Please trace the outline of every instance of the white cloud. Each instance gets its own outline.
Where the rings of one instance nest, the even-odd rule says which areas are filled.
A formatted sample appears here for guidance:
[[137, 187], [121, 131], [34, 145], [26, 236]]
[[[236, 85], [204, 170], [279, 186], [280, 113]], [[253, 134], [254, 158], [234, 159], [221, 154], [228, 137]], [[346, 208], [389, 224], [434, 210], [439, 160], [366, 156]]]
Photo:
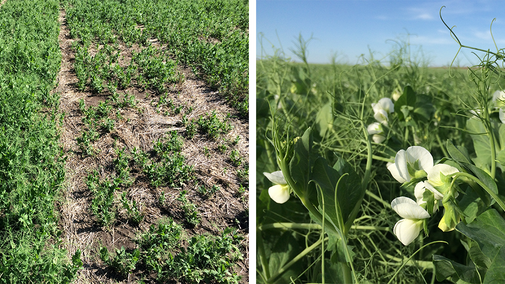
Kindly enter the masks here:
[[485, 40], [488, 41], [486, 40], [491, 40], [491, 33], [490, 35], [489, 31], [484, 32], [482, 31], [474, 31], [473, 34], [477, 39]]
[[457, 44], [452, 38], [448, 37], [422, 36], [415, 36], [410, 39], [411, 44], [420, 45], [444, 45]]
[[425, 12], [421, 12], [423, 13], [417, 15], [414, 19], [428, 20], [432, 20], [434, 18], [433, 15]]

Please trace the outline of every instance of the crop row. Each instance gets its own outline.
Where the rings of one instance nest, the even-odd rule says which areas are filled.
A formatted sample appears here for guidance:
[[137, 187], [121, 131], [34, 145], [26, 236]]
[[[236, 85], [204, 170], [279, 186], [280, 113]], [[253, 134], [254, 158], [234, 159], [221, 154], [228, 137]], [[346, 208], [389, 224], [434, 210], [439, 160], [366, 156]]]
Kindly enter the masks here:
[[57, 129], [60, 118], [57, 114], [59, 95], [51, 92], [55, 85], [56, 76], [59, 70], [61, 57], [58, 41], [59, 25], [58, 20], [59, 2], [54, 0], [40, 1], [22, 0], [18, 1], [7, 1], [0, 9], [0, 254], [0, 282], [5, 283], [69, 283], [73, 278], [78, 268], [82, 265], [79, 250], [70, 261], [65, 250], [60, 247], [59, 231], [57, 225], [58, 217], [55, 211], [55, 200], [65, 176], [63, 168], [64, 159], [61, 154], [58, 139], [59, 135]]

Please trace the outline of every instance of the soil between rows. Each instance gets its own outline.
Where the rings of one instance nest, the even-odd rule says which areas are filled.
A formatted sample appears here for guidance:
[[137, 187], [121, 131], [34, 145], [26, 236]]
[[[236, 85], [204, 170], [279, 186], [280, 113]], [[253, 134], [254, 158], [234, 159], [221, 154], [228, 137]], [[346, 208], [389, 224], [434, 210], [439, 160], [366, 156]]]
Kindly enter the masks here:
[[[73, 41], [65, 21], [65, 12], [62, 8], [59, 20], [61, 24], [59, 38], [62, 55], [61, 69], [57, 78], [58, 84], [54, 91], [60, 94], [60, 110], [64, 115], [60, 140], [66, 159], [66, 180], [62, 200], [59, 205], [62, 238], [70, 257], [78, 249], [82, 250], [83, 269], [79, 271], [76, 283], [110, 283], [120, 281], [129, 282], [146, 276], [140, 271], [130, 274], [127, 279], [120, 279], [100, 260], [98, 251], [101, 246], [105, 246], [111, 251], [122, 246], [128, 249], [136, 248], [134, 240], [140, 232], [145, 232], [149, 227], [163, 217], [170, 217], [180, 224], [184, 224], [184, 213], [181, 208], [181, 202], [177, 200], [181, 188], [153, 187], [139, 170], [132, 169], [132, 175], [136, 180], [127, 191], [128, 197], [140, 204], [144, 219], [139, 225], [131, 224], [120, 212], [114, 225], [107, 228], [100, 226], [90, 209], [92, 194], [85, 183], [87, 175], [93, 170], [98, 169], [101, 180], [111, 175], [113, 161], [116, 156], [114, 149], [126, 148], [129, 152], [135, 147], [147, 152], [152, 150], [154, 141], [172, 130], [182, 134], [185, 129], [181, 122], [182, 118], [180, 114], [167, 116], [158, 113], [150, 102], [158, 95], [135, 85], [119, 92], [133, 94], [137, 102], [137, 108], [126, 108], [119, 110], [123, 119], [119, 120], [112, 131], [101, 135], [100, 139], [92, 145], [99, 151], [93, 156], [83, 155], [76, 141], [84, 125], [82, 121], [83, 115], [79, 108], [79, 100], [84, 100], [86, 106], [96, 106], [107, 99], [109, 93], [95, 94], [88, 90], [79, 91], [76, 85], [78, 81], [73, 66], [75, 55], [71, 47]], [[229, 157], [229, 151], [225, 153], [218, 151], [218, 143], [202, 134], [197, 134], [191, 139], [185, 139], [182, 152], [188, 164], [194, 166], [196, 179], [206, 186], [218, 185], [222, 188], [209, 198], [202, 197], [190, 183], [183, 189], [188, 191], [187, 198], [197, 206], [202, 222], [195, 227], [186, 229], [187, 235], [204, 234], [220, 235], [225, 228], [232, 227], [237, 228], [244, 238], [241, 244], [242, 259], [235, 271], [242, 276], [242, 282], [246, 284], [248, 276], [248, 192], [239, 193], [239, 181]], [[194, 75], [188, 67], [179, 66], [179, 70], [185, 75], [185, 81], [170, 88], [170, 98], [177, 104], [194, 107], [188, 119], [197, 118], [213, 110], [222, 117], [231, 112], [229, 123], [234, 127], [225, 138], [232, 141], [237, 135], [241, 138], [235, 148], [247, 162], [249, 145], [248, 128], [248, 121], [233, 117], [239, 113], [228, 106], [222, 97]], [[130, 49], [122, 44], [121, 53], [125, 60], [130, 60], [135, 46]], [[161, 206], [158, 201], [162, 193], [166, 196], [166, 202]], [[209, 149], [209, 153], [204, 153], [204, 148]]]

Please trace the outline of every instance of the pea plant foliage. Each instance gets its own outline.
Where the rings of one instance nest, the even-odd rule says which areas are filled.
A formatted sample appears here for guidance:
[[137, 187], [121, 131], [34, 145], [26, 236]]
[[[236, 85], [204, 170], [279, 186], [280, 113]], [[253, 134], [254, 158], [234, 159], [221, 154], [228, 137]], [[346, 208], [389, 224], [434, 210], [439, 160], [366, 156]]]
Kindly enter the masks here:
[[258, 153], [257, 277], [261, 283], [434, 283], [438, 282], [471, 283], [500, 283], [505, 281], [505, 140], [503, 74], [504, 51], [489, 52], [463, 45], [449, 27], [460, 48], [474, 49], [482, 62], [473, 68], [436, 70], [411, 59], [410, 45], [405, 44], [392, 51], [389, 64], [373, 59], [373, 52], [361, 65], [351, 66], [334, 63], [327, 66], [315, 66], [307, 63], [307, 41], [300, 36], [296, 54], [303, 63], [292, 63], [281, 50], [258, 61], [257, 135]]

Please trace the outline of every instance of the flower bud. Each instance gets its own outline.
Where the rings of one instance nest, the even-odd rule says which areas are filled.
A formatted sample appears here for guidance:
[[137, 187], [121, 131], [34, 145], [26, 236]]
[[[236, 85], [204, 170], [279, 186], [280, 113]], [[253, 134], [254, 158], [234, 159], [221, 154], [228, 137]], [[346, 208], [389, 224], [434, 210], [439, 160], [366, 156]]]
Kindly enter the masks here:
[[460, 222], [461, 216], [452, 200], [449, 200], [443, 203], [444, 209], [444, 215], [439, 223], [439, 228], [444, 232], [446, 232], [454, 230], [457, 224]]

